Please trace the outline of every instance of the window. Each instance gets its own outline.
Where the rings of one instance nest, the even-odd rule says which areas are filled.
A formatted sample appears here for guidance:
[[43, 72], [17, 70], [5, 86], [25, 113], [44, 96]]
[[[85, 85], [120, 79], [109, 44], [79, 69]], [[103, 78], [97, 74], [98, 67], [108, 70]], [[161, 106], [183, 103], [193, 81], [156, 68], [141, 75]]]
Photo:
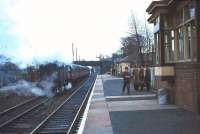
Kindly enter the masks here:
[[159, 33], [155, 33], [155, 45], [156, 59], [156, 64], [159, 64], [159, 58], [160, 60], [159, 55]]
[[[177, 34], [177, 46], [178, 60], [194, 60], [195, 62], [197, 53], [196, 36], [196, 28], [194, 22], [195, 21], [190, 21], [190, 22], [180, 27], [176, 30]], [[172, 37], [172, 39], [172, 44], [175, 44], [173, 43], [174, 41]], [[169, 42], [165, 42], [166, 45]], [[173, 48], [173, 45], [172, 46]]]
[[184, 21], [188, 21], [186, 20], [190, 19], [195, 16], [195, 9], [194, 2], [190, 2], [190, 4], [185, 6], [184, 9]]
[[186, 40], [185, 38], [186, 44], [186, 53], [185, 51], [186, 55], [186, 59], [190, 59], [194, 58], [195, 60], [196, 56], [196, 43], [195, 30], [196, 32], [194, 22], [189, 22], [191, 23], [186, 24], [186, 38], [185, 36]]
[[195, 5], [194, 1], [191, 1], [188, 7], [189, 17], [190, 18], [195, 17]]
[[190, 24], [186, 26], [186, 36], [187, 34], [186, 39], [186, 43], [187, 41], [186, 45], [187, 43], [186, 47], [187, 45], [186, 50], [187, 51], [186, 54], [187, 58], [186, 56], [187, 59], [191, 59], [191, 53], [192, 47], [191, 49], [192, 44], [191, 37], [192, 36], [191, 33], [191, 25]]
[[193, 61], [196, 61], [197, 57], [197, 44], [196, 39], [197, 41], [196, 31], [196, 27], [192, 21], [191, 26], [191, 42], [192, 48], [191, 53]]
[[178, 29], [178, 52], [179, 60], [183, 60], [184, 58], [184, 35], [183, 28], [181, 27], [179, 28]]
[[165, 54], [165, 61], [166, 63], [171, 62], [175, 61], [174, 60], [174, 54], [175, 48], [174, 44], [175, 46], [174, 39], [174, 31], [173, 30], [171, 31], [166, 31], [164, 35], [164, 40]]
[[154, 25], [156, 25], [160, 23], [160, 17], [159, 16], [157, 17], [156, 18], [154, 22]]
[[[164, 31], [163, 39], [164, 38], [163, 42], [159, 42], [159, 30], [155, 31], [155, 27], [154, 25], [155, 45], [155, 56], [156, 64], [159, 64], [160, 58], [160, 45], [163, 45], [164, 49], [164, 62], [167, 63], [176, 62], [174, 61], [185, 62], [196, 61], [197, 59], [197, 37], [196, 33], [197, 27], [195, 27], [195, 3], [196, 2], [192, 1], [187, 3], [189, 4], [183, 7], [183, 9], [181, 5], [174, 14], [167, 14], [162, 16], [163, 27], [162, 28]], [[155, 25], [159, 22], [159, 18], [158, 17], [155, 21]]]
[[159, 32], [160, 28], [160, 17], [159, 16], [157, 17], [156, 18], [154, 22], [154, 33], [155, 33]]
[[194, 6], [191, 6], [189, 10], [190, 16], [190, 18], [195, 16], [195, 10]]

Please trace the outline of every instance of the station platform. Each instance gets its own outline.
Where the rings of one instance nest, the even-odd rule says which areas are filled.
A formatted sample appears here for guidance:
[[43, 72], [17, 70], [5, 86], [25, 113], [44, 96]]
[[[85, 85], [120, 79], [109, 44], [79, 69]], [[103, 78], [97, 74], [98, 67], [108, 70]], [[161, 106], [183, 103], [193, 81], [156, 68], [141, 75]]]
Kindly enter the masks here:
[[131, 89], [131, 95], [125, 95], [127, 94], [122, 95], [122, 89], [123, 79], [119, 78], [108, 75], [99, 75], [96, 81], [92, 92], [88, 102], [80, 128], [78, 133], [89, 134], [200, 134], [200, 117], [197, 115], [188, 111], [179, 108], [174, 105], [158, 105], [157, 101], [156, 93], [143, 91], [144, 92], [137, 92], [133, 89]]

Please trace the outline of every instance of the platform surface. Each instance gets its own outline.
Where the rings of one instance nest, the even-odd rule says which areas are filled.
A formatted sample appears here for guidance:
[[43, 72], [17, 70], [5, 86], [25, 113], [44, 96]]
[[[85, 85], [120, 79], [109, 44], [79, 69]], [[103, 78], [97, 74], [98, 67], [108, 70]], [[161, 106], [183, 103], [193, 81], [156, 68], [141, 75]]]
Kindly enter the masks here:
[[102, 75], [97, 78], [93, 93], [92, 94], [86, 119], [83, 131], [84, 134], [200, 134], [200, 117], [188, 111], [178, 108], [174, 105], [159, 105], [155, 94], [151, 92], [143, 91], [145, 92], [136, 92], [132, 87], [131, 91], [131, 95], [122, 94], [122, 88], [123, 80], [119, 78], [108, 75]]

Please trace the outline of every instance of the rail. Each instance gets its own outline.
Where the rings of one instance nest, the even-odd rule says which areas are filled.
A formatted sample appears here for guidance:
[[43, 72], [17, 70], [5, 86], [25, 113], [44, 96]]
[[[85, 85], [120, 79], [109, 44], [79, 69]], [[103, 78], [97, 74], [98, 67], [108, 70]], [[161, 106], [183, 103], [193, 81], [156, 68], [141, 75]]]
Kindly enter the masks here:
[[45, 119], [31, 132], [31, 134], [40, 133], [63, 133], [70, 133], [73, 131], [74, 125], [82, 110], [83, 106], [86, 101], [88, 97], [92, 87], [96, 78], [96, 76], [93, 76], [86, 81], [83, 85], [72, 94], [54, 111]]

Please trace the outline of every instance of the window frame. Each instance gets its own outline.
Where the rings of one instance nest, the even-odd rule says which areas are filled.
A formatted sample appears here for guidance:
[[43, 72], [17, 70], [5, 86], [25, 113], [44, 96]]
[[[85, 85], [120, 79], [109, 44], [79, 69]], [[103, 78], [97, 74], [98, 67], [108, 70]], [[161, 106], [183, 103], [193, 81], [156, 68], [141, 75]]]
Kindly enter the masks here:
[[154, 37], [155, 51], [155, 62], [156, 64], [160, 64], [160, 46], [159, 48], [160, 44], [159, 46], [159, 40], [160, 32], [156, 32], [155, 34], [154, 32]]
[[164, 54], [165, 52], [164, 57], [164, 62], [167, 63], [174, 63], [175, 61], [175, 31], [173, 30], [165, 30], [164, 33]]

